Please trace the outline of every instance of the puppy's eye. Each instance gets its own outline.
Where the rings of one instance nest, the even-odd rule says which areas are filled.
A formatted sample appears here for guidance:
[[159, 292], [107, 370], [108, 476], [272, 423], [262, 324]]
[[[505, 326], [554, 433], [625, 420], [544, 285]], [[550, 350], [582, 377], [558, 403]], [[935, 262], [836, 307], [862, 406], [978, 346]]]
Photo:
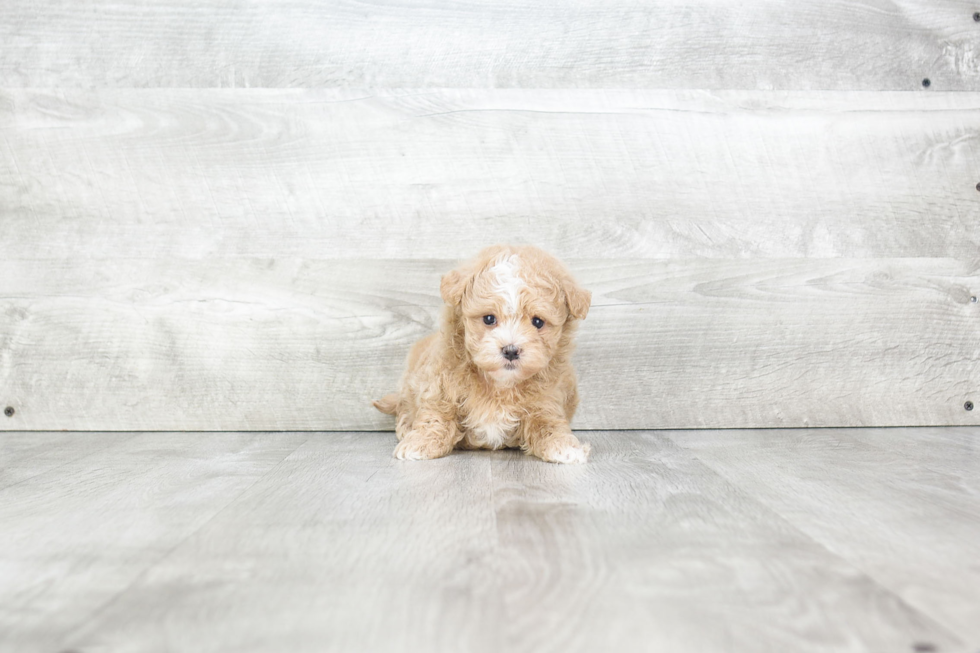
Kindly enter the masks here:
[[535, 328], [540, 330], [545, 324], [545, 322], [540, 318], [536, 316], [532, 318], [532, 324]]
[[483, 320], [484, 324], [488, 326], [492, 326], [496, 323], [496, 319], [494, 315], [484, 315]]

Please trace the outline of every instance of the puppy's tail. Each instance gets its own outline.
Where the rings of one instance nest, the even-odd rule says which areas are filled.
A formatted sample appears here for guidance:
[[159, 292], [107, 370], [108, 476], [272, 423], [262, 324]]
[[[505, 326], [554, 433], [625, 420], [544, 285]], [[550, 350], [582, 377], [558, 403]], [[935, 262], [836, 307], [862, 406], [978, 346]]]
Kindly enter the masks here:
[[373, 402], [373, 406], [381, 412], [391, 415], [395, 415], [397, 412], [397, 408], [399, 401], [399, 397], [397, 393], [393, 393]]

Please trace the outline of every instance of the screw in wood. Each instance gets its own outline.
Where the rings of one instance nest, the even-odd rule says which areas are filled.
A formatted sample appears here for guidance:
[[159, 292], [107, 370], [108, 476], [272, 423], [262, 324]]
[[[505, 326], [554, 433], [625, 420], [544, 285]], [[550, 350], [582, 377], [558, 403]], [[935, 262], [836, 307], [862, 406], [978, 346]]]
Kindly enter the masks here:
[[11, 406], [7, 406], [4, 410], [4, 414], [8, 417], [12, 417], [15, 413], [15, 409]]
[[925, 88], [929, 88], [931, 85], [931, 80], [928, 78], [926, 78], [922, 80], [922, 86]]
[[974, 407], [974, 405], [972, 401], [966, 401], [964, 405], [965, 410], [968, 411], [972, 411]]
[[976, 22], [980, 22], [980, 12], [975, 12], [973, 15], [973, 20]]
[[977, 296], [971, 296], [970, 298], [970, 302], [973, 303], [977, 303], [978, 301], [978, 300]]

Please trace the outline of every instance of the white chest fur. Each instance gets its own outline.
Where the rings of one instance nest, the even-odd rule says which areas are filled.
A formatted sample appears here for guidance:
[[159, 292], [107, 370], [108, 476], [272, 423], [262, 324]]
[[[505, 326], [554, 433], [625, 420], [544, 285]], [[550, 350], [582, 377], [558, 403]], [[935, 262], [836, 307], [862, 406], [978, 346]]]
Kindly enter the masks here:
[[518, 446], [519, 437], [518, 432], [519, 419], [516, 414], [506, 410], [494, 402], [486, 402], [471, 407], [466, 417], [463, 421], [467, 443], [473, 447], [493, 449]]

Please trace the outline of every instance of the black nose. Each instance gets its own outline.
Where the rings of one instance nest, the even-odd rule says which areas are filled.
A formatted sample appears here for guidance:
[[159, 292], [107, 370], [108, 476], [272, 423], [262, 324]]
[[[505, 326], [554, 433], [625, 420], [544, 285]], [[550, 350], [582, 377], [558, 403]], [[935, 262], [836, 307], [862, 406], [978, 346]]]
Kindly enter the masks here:
[[514, 345], [507, 345], [501, 349], [503, 355], [507, 360], [512, 361], [516, 360], [520, 357], [520, 352], [518, 348]]

